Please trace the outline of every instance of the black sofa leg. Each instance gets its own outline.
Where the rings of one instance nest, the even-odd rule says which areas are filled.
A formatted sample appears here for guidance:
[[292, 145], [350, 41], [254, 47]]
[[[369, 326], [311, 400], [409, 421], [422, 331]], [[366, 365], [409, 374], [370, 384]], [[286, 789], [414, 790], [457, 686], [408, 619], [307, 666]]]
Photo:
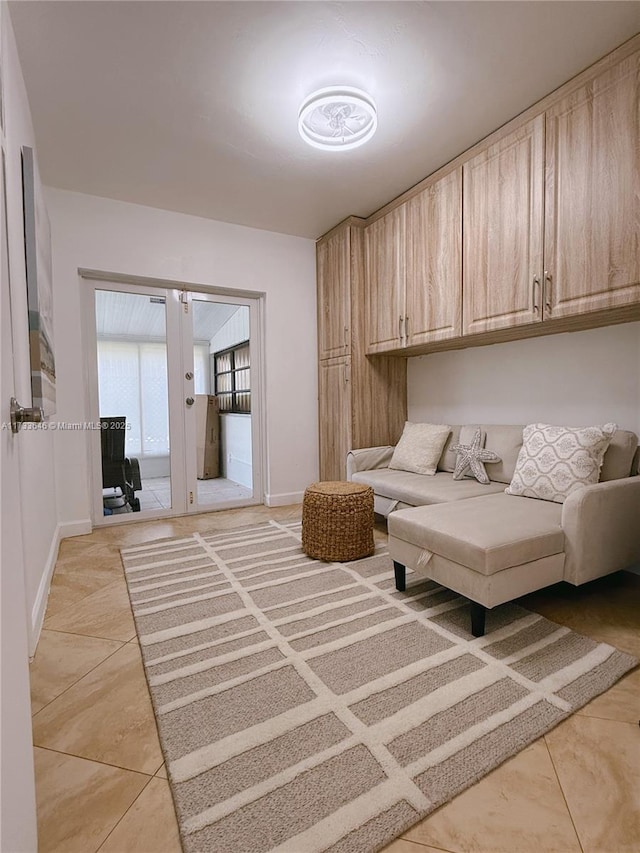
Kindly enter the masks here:
[[474, 637], [482, 637], [485, 633], [485, 622], [486, 610], [485, 606], [471, 600], [471, 632]]
[[396, 590], [405, 592], [406, 588], [406, 567], [402, 564], [393, 560], [394, 566], [395, 580]]

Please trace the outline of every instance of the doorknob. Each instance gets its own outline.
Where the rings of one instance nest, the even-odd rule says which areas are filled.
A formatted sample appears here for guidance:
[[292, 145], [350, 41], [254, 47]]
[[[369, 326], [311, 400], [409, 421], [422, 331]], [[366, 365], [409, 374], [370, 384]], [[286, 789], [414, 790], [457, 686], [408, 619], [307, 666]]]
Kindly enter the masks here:
[[23, 423], [41, 423], [44, 419], [44, 410], [40, 407], [22, 407], [13, 396], [10, 401], [10, 416], [12, 433], [16, 434]]
[[194, 398], [189, 396], [190, 397], [187, 397], [185, 401], [187, 406], [191, 406], [195, 403]]
[[185, 375], [185, 379], [190, 380], [194, 379], [193, 378], [193, 373], [191, 372], [186, 372]]

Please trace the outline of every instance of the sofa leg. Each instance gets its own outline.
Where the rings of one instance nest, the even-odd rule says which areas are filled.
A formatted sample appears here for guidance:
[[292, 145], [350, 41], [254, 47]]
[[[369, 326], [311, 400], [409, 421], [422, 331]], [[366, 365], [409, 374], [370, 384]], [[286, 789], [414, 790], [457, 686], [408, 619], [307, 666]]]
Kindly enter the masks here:
[[406, 567], [402, 564], [393, 560], [394, 566], [395, 580], [396, 590], [405, 592], [406, 588]]
[[484, 636], [485, 630], [485, 625], [486, 607], [474, 601], [471, 601], [471, 632], [474, 637], [480, 637]]

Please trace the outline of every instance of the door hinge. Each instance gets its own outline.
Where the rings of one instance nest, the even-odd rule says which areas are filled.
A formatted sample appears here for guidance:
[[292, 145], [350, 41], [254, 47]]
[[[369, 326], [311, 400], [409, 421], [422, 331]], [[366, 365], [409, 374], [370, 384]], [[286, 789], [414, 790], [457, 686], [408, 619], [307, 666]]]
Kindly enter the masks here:
[[183, 305], [184, 309], [184, 313], [188, 313], [189, 307], [189, 300], [187, 291], [182, 291], [180, 295], [180, 300]]
[[193, 505], [194, 501], [194, 493], [195, 492], [191, 491], [189, 493], [189, 504], [192, 505]]

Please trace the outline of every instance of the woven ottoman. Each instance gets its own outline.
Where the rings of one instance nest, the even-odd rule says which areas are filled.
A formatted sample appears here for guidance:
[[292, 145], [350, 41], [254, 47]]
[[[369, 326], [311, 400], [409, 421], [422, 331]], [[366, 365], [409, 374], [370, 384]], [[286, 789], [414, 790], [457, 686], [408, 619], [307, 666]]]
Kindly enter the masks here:
[[306, 489], [303, 500], [302, 529], [302, 548], [309, 557], [331, 562], [345, 562], [373, 555], [375, 547], [373, 536], [374, 512], [374, 493], [371, 487], [353, 482], [330, 481], [314, 483]]

